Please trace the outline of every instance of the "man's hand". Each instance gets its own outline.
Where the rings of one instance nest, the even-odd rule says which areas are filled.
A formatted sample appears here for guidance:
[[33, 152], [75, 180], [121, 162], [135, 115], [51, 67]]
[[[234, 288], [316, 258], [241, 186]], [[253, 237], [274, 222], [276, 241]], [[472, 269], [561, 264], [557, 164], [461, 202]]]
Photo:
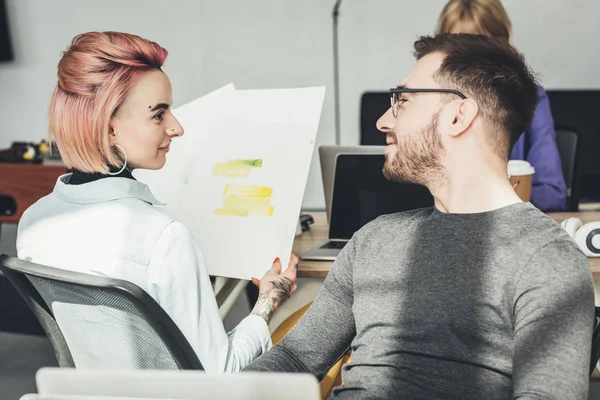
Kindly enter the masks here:
[[252, 282], [259, 287], [259, 296], [255, 306], [250, 314], [260, 316], [269, 324], [274, 311], [290, 297], [297, 290], [296, 277], [298, 262], [298, 258], [292, 254], [288, 267], [285, 272], [281, 273], [282, 266], [279, 258], [276, 258], [271, 268], [260, 281], [253, 277]]

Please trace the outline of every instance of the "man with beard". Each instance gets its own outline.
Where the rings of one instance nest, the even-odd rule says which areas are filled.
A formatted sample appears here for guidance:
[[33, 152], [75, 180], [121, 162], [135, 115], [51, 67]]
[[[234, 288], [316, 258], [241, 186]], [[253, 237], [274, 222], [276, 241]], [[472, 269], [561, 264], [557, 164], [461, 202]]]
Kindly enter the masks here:
[[334, 398], [489, 399], [525, 398], [586, 399], [594, 306], [592, 279], [588, 261], [560, 226], [529, 203], [522, 203], [507, 179], [507, 160], [512, 146], [531, 121], [537, 99], [537, 84], [521, 55], [504, 40], [466, 34], [423, 37], [414, 44], [417, 63], [399, 87], [390, 90], [391, 107], [376, 124], [387, 137], [385, 177], [425, 185], [435, 198], [435, 207], [382, 216], [359, 230], [337, 258], [316, 300], [295, 328], [272, 350], [249, 365], [246, 371], [309, 372], [320, 378], [351, 347], [351, 362], [343, 368], [342, 385], [333, 391]]

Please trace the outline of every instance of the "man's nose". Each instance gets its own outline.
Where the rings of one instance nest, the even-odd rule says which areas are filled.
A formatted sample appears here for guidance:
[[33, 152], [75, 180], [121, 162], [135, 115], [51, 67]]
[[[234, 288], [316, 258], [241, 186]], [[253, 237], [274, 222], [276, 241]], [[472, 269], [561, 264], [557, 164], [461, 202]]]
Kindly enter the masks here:
[[390, 107], [378, 120], [376, 124], [377, 129], [383, 133], [387, 133], [393, 131], [395, 127], [395, 118], [393, 117], [392, 108]]

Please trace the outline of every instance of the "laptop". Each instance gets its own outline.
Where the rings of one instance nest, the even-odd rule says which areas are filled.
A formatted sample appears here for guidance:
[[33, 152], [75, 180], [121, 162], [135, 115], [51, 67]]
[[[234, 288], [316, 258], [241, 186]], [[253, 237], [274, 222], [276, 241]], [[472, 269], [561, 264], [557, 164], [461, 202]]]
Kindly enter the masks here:
[[382, 215], [400, 212], [420, 208], [433, 206], [433, 197], [426, 187], [419, 185], [389, 181], [383, 175], [382, 169], [385, 162], [385, 155], [377, 154], [337, 154], [328, 237], [327, 241], [302, 254], [301, 259], [306, 260], [333, 261], [354, 234], [364, 225]]
[[208, 374], [203, 371], [177, 370], [96, 370], [43, 367], [36, 373], [36, 380], [39, 398], [64, 399], [103, 399], [187, 399], [191, 400], [202, 399], [293, 400], [320, 400], [319, 383], [315, 377], [309, 374], [269, 373]]
[[330, 222], [331, 207], [331, 203], [334, 179], [335, 167], [338, 154], [384, 154], [385, 146], [319, 146], [319, 157], [321, 169], [323, 186], [325, 198], [327, 221]]

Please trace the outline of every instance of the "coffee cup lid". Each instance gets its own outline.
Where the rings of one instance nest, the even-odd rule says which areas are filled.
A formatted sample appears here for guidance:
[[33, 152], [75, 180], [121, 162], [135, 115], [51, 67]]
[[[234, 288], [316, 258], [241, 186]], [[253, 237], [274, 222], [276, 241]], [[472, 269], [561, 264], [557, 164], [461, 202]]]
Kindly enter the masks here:
[[509, 160], [507, 170], [509, 177], [515, 175], [515, 176], [526, 175], [532, 175], [536, 172], [534, 168], [529, 162], [522, 160]]

